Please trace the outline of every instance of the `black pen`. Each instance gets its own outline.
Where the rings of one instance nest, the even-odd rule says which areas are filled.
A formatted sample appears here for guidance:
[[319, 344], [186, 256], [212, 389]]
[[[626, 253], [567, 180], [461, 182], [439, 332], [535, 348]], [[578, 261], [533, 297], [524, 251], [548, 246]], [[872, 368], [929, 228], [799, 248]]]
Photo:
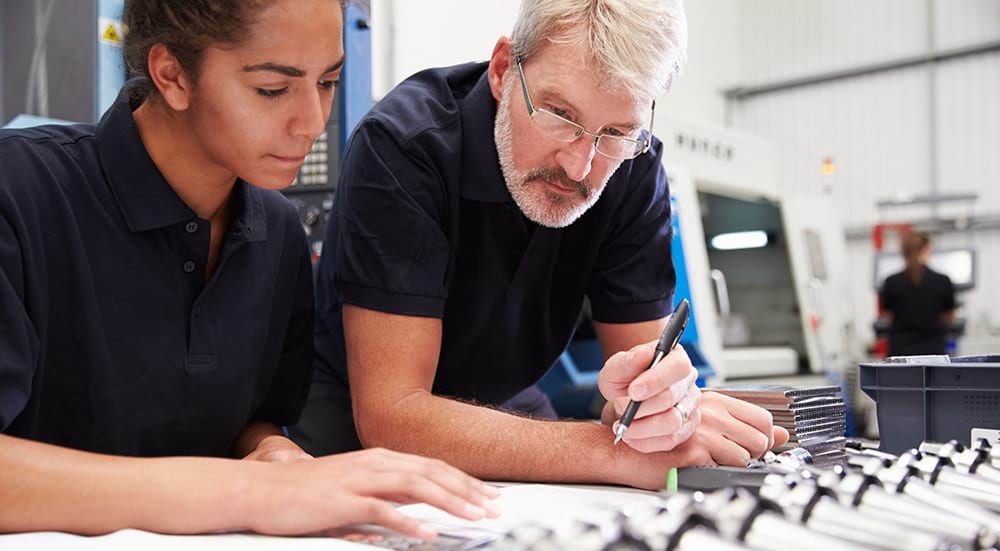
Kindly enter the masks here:
[[[675, 309], [667, 323], [657, 343], [654, 357], [647, 369], [651, 369], [668, 354], [677, 344], [688, 322], [690, 309], [687, 299], [682, 299]], [[625, 410], [615, 434], [615, 446], [622, 439], [633, 420], [642, 402], [631, 399]]]

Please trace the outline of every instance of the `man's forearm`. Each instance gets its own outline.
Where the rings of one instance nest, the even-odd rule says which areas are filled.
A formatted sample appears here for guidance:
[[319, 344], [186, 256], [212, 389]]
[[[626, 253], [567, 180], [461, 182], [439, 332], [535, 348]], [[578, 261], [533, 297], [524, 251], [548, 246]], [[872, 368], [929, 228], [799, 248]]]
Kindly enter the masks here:
[[107, 456], [77, 451], [15, 438], [0, 434], [0, 501], [7, 505], [0, 508], [0, 532], [16, 532], [52, 530], [91, 535], [105, 533], [125, 528], [135, 528], [167, 533], [195, 533], [245, 528], [247, 516], [243, 506], [255, 465], [222, 459], [202, 458], [167, 458], [145, 459]]
[[641, 454], [624, 445], [613, 446], [613, 435], [607, 426], [585, 421], [544, 421], [528, 419], [492, 409], [434, 396], [426, 392], [414, 392], [376, 414], [359, 413], [359, 434], [366, 447], [379, 446], [442, 459], [474, 476], [488, 480], [509, 480], [550, 482], [613, 483], [644, 487], [661, 487], [667, 469], [674, 459], [670, 453]]
[[234, 457], [242, 458], [248, 455], [258, 448], [261, 442], [266, 438], [276, 436], [286, 439], [284, 433], [281, 428], [274, 424], [269, 422], [257, 421], [249, 422], [237, 439], [233, 447], [232, 453]]

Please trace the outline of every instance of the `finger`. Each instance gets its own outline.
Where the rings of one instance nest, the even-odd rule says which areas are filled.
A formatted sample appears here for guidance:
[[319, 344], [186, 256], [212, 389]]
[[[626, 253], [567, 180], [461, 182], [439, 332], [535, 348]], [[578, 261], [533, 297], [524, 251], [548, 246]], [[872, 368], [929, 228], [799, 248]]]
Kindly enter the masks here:
[[[692, 374], [667, 391], [655, 395], [641, 402], [641, 406], [637, 412], [636, 418], [646, 417], [664, 412], [673, 407], [686, 396], [693, 394], [700, 395], [700, 390], [696, 385], [696, 374]], [[619, 398], [614, 402], [616, 411], [620, 417], [623, 413], [630, 399], [626, 398]], [[683, 389], [674, 388], [684, 383]], [[689, 404], [693, 406], [696, 404]]]
[[746, 401], [719, 394], [719, 397], [723, 398], [722, 403], [731, 416], [754, 427], [762, 434], [769, 435], [772, 433], [773, 421], [773, 416], [768, 410]]
[[600, 392], [606, 399], [611, 400], [627, 394], [626, 389], [639, 374], [648, 369], [655, 352], [655, 342], [649, 342], [637, 346], [627, 351], [618, 352], [610, 357], [599, 372], [598, 385]]
[[617, 417], [619, 418], [623, 415], [626, 408], [628, 404], [631, 400], [626, 395], [613, 399], [614, 409]]
[[750, 453], [745, 449], [718, 433], [710, 434], [705, 435], [704, 441], [708, 447], [711, 457], [718, 465], [723, 466], [746, 467], [750, 460]]
[[416, 520], [401, 513], [397, 509], [385, 502], [375, 498], [368, 498], [362, 500], [356, 509], [359, 517], [355, 523], [368, 523], [375, 524], [406, 535], [424, 540], [433, 539], [437, 537], [436, 531], [421, 524]]
[[643, 453], [648, 453], [668, 451], [672, 450], [688, 441], [695, 433], [695, 431], [701, 420], [701, 411], [697, 409], [692, 412], [688, 422], [683, 425], [676, 431], [670, 434], [645, 438], [636, 438], [629, 429], [623, 441], [632, 448]]
[[485, 508], [471, 502], [467, 499], [448, 491], [443, 487], [428, 478], [415, 473], [399, 472], [390, 472], [371, 477], [362, 477], [351, 484], [352, 489], [364, 496], [385, 499], [400, 503], [426, 503], [460, 518], [471, 520], [480, 520], [486, 516], [487, 512]]
[[676, 347], [653, 367], [637, 375], [628, 388], [628, 396], [634, 400], [645, 400], [660, 393], [669, 392], [677, 399], [697, 376], [697, 372], [693, 367], [683, 347]]
[[[662, 414], [633, 420], [628, 429], [624, 438], [629, 442], [637, 440], [666, 437], [678, 431], [681, 427], [681, 420], [679, 414], [670, 411]], [[616, 422], [613, 428], [616, 428], [621, 422]]]
[[[641, 418], [642, 406], [625, 434], [632, 439], [643, 439], [667, 436], [678, 431], [683, 425], [692, 421], [691, 416], [699, 409], [700, 391], [697, 387], [691, 386], [679, 403], [688, 413], [687, 420], [676, 406], [664, 411]], [[643, 402], [644, 407], [647, 402]]]
[[770, 430], [766, 433], [762, 433], [756, 428], [738, 419], [731, 418], [725, 420], [723, 426], [719, 429], [720, 434], [729, 440], [738, 445], [749, 453], [752, 458], [758, 458], [770, 449], [770, 439], [772, 431]]
[[784, 427], [778, 426], [773, 426], [773, 436], [770, 450], [771, 449], [777, 448], [786, 444], [790, 437], [789, 433]]
[[452, 466], [441, 460], [428, 458], [381, 449], [365, 451], [377, 451], [377, 461], [374, 467], [378, 470], [385, 472], [400, 472], [414, 474], [427, 478], [439, 485], [447, 491], [475, 504], [485, 508], [492, 513], [498, 513], [490, 501], [500, 495], [498, 490]]
[[[675, 406], [678, 401], [685, 403], [689, 412], [700, 405], [701, 399], [701, 391], [696, 384], [696, 378], [693, 377], [689, 379], [691, 383], [677, 400], [672, 396], [672, 392], [663, 393], [641, 402], [641, 405], [635, 416], [636, 419], [651, 416], [666, 411]], [[628, 404], [631, 400], [627, 397], [620, 397], [613, 402], [613, 407], [618, 417], [622, 416]], [[687, 397], [693, 397], [693, 401], [683, 402]]]
[[[641, 402], [640, 407], [635, 416], [636, 419], [646, 417], [667, 411], [674, 406], [677, 400], [670, 392], [660, 394]], [[615, 411], [618, 417], [622, 416], [627, 406], [632, 400], [626, 396], [622, 396], [614, 401], [614, 405]]]

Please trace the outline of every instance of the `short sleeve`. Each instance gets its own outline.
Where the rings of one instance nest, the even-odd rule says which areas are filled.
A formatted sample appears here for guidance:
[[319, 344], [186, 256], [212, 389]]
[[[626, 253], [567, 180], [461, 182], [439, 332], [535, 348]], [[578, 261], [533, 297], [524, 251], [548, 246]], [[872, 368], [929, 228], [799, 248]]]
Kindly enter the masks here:
[[40, 346], [36, 331], [29, 315], [25, 300], [28, 278], [21, 251], [22, 244], [14, 227], [13, 209], [5, 207], [2, 187], [4, 182], [0, 181], [0, 431], [5, 431], [24, 408], [30, 396], [33, 377], [39, 355]]
[[446, 278], [450, 254], [450, 247], [443, 228], [446, 206], [442, 180], [432, 165], [413, 147], [405, 148], [376, 120], [368, 119], [356, 130], [344, 160], [335, 203], [335, 266], [323, 265], [319, 271], [327, 279], [332, 268], [340, 298], [343, 303], [395, 314], [442, 318], [447, 295]]
[[652, 155], [641, 157], [645, 163], [633, 162], [632, 170], [637, 173], [629, 179], [625, 196], [599, 252], [597, 263], [587, 286], [594, 320], [609, 323], [631, 323], [662, 318], [670, 314], [676, 278], [671, 256], [671, 241], [672, 237], [670, 197], [666, 175], [662, 165], [662, 145], [658, 144]]

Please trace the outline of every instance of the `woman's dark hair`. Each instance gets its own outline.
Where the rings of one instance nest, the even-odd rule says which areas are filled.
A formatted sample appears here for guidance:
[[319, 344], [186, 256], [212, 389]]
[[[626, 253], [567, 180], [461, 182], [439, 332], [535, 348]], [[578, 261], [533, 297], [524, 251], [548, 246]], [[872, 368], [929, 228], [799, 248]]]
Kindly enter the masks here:
[[[259, 12], [274, 0], [125, 0], [123, 20], [127, 30], [123, 50], [125, 64], [129, 77], [139, 77], [134, 80], [135, 91], [144, 95], [156, 92], [149, 75], [148, 60], [150, 49], [159, 43], [167, 47], [192, 79], [196, 79], [204, 50], [212, 44], [237, 44], [246, 39], [252, 22]], [[339, 4], [343, 7], [345, 0], [339, 0]]]
[[150, 79], [148, 60], [150, 49], [158, 43], [166, 46], [192, 78], [196, 80], [203, 51], [210, 45], [218, 43], [237, 44], [244, 40], [254, 16], [267, 4], [267, 0], [125, 0], [123, 20], [127, 30], [123, 50], [125, 64], [130, 77], [138, 77], [133, 84], [139, 88], [136, 92], [155, 93], [155, 87]]
[[906, 267], [906, 271], [914, 284], [920, 284], [923, 272], [923, 266], [920, 262], [920, 254], [930, 243], [929, 235], [921, 232], [911, 232], [903, 237], [901, 245], [901, 251], [905, 261]]

